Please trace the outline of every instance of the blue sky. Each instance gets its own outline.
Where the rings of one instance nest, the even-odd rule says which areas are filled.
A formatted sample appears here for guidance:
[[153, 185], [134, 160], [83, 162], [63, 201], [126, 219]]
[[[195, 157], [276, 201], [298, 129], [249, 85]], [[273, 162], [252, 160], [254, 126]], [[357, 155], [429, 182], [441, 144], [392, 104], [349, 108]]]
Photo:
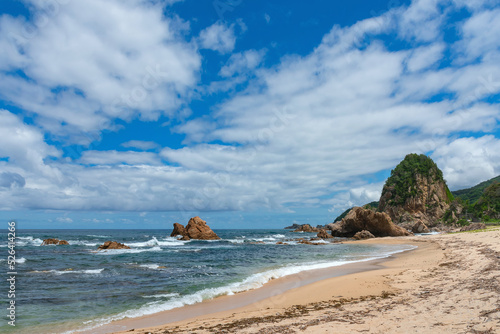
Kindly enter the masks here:
[[186, 223], [190, 216], [199, 215], [215, 228], [278, 228], [293, 223], [326, 224], [348, 207], [377, 200], [389, 171], [410, 152], [430, 155], [442, 170], [451, 190], [468, 187], [500, 174], [499, 90], [500, 84], [500, 7], [498, 1], [482, 0], [349, 1], [254, 1], [236, 0], [192, 1], [161, 0], [55, 1], [1, 1], [0, 10], [0, 220], [16, 219], [24, 228], [170, 228], [173, 222]]

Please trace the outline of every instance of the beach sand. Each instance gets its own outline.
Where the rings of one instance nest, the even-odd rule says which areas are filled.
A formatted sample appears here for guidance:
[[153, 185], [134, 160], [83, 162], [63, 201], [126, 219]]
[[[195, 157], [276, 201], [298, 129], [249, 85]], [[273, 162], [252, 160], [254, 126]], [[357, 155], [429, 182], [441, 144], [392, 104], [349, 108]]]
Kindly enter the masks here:
[[102, 328], [108, 332], [112, 328], [117, 333], [262, 333], [487, 333], [500, 333], [500, 228], [483, 232], [474, 232], [427, 236], [370, 239], [359, 243], [396, 244], [406, 244], [417, 245], [418, 249], [393, 256], [386, 261], [373, 261], [369, 263], [347, 266], [340, 270], [341, 276], [327, 278], [334, 271], [330, 270], [303, 273], [270, 282], [262, 288], [233, 296], [226, 296], [202, 303], [141, 318], [123, 320]]

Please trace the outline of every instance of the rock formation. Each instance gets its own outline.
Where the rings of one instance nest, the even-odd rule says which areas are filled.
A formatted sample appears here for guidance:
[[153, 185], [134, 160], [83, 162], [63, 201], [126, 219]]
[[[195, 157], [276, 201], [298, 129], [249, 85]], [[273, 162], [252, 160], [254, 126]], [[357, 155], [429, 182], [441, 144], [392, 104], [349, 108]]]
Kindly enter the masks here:
[[319, 232], [320, 230], [319, 228], [313, 227], [309, 224], [304, 224], [302, 225], [301, 225], [295, 230], [292, 232]]
[[119, 249], [130, 249], [130, 247], [118, 242], [114, 241], [106, 241], [104, 244], [98, 247], [98, 250]]
[[414, 233], [428, 233], [430, 232], [427, 226], [421, 221], [417, 221], [411, 228], [411, 231]]
[[65, 240], [61, 240], [53, 238], [49, 238], [44, 240], [43, 241], [42, 246], [47, 245], [69, 245], [69, 243]]
[[486, 225], [483, 223], [472, 223], [471, 225], [465, 226], [460, 229], [460, 231], [470, 231], [477, 230], [486, 229]]
[[332, 235], [338, 237], [353, 237], [356, 233], [364, 230], [368, 231], [377, 237], [394, 236], [407, 236], [412, 234], [401, 227], [394, 224], [388, 214], [358, 207], [354, 207], [340, 222], [333, 223], [328, 225], [328, 228], [332, 231]]
[[357, 232], [353, 237], [354, 239], [359, 240], [363, 240], [372, 238], [376, 238], [375, 237], [373, 234], [366, 230], [362, 230], [364, 231]]
[[327, 230], [323, 229], [321, 229], [317, 235], [318, 238], [325, 239], [332, 238], [334, 237], [330, 234], [329, 234]]
[[428, 226], [435, 226], [441, 220], [448, 209], [453, 198], [443, 178], [442, 172], [432, 160], [425, 155], [409, 154], [391, 173], [383, 188], [379, 204], [378, 211], [387, 213], [394, 223], [398, 224], [407, 222], [414, 223], [412, 222], [420, 221]]
[[174, 223], [174, 229], [170, 236], [173, 237], [180, 235], [182, 236], [182, 240], [198, 239], [201, 240], [213, 240], [220, 239], [215, 232], [213, 232], [209, 226], [200, 217], [196, 216], [196, 217], [191, 218], [185, 228], [182, 224]]
[[283, 229], [292, 229], [294, 230], [300, 227], [302, 225], [297, 224], [293, 224], [290, 226], [288, 226]]

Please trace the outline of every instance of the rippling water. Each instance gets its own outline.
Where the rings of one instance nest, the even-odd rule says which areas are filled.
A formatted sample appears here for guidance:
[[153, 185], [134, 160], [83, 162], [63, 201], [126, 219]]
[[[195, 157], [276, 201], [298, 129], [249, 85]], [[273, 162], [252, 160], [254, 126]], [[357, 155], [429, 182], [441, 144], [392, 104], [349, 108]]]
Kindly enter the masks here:
[[[298, 244], [296, 239], [316, 235], [308, 233], [296, 233], [286, 230], [214, 230], [223, 240], [213, 241], [182, 241], [169, 237], [171, 230], [26, 230], [18, 232], [16, 252], [17, 265], [16, 302], [16, 328], [12, 327], [3, 322], [0, 328], [1, 333], [35, 333], [70, 332], [77, 328], [91, 328], [115, 319], [150, 314], [198, 302], [218, 296], [258, 288], [270, 280], [306, 270], [329, 267], [351, 262], [383, 257], [412, 247], [403, 245], [358, 245], [328, 244], [319, 246]], [[108, 240], [118, 241], [130, 246], [131, 250], [115, 250], [96, 252], [97, 246]], [[7, 271], [7, 233], [0, 233], [0, 265]], [[42, 240], [49, 237], [67, 240], [71, 246], [41, 246]], [[276, 245], [277, 241], [291, 240], [288, 245]], [[3, 294], [2, 304], [6, 305], [7, 284]]]

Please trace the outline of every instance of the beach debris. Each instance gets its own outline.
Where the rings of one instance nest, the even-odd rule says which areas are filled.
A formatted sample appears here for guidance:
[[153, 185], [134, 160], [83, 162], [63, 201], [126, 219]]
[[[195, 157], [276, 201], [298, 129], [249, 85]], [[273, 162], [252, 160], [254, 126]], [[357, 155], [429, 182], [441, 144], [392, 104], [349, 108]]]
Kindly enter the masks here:
[[99, 246], [98, 249], [99, 250], [118, 249], [130, 249], [130, 247], [118, 242], [114, 241], [106, 241], [104, 244]]
[[47, 238], [49, 239], [44, 239], [42, 243], [42, 246], [47, 245], [69, 245], [69, 243], [65, 240], [61, 240], [54, 238]]
[[186, 227], [178, 223], [174, 223], [174, 229], [170, 236], [173, 237], [180, 235], [182, 236], [182, 240], [198, 239], [199, 240], [216, 240], [221, 238], [207, 225], [206, 221], [197, 216], [190, 219]]
[[328, 225], [328, 228], [332, 231], [332, 235], [336, 237], [353, 237], [358, 232], [366, 230], [373, 234], [375, 237], [396, 236], [407, 236], [412, 235], [412, 233], [401, 227], [394, 224], [387, 213], [380, 212], [376, 212], [372, 210], [359, 207], [354, 207], [341, 221]]
[[364, 231], [357, 232], [353, 237], [354, 239], [359, 240], [363, 240], [372, 238], [376, 238], [375, 237], [373, 234], [366, 230], [362, 230]]

